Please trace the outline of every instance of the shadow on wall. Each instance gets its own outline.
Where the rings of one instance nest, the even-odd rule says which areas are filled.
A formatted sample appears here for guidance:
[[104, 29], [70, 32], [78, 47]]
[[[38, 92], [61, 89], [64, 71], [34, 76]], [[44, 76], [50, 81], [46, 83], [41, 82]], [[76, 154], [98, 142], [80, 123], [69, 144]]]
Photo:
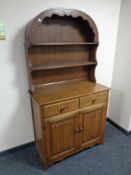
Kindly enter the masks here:
[[24, 27], [19, 30], [13, 38], [12, 42], [11, 43], [11, 62], [14, 66], [14, 82], [12, 82], [11, 86], [14, 86], [15, 92], [15, 93], [17, 96], [17, 103], [15, 102], [13, 103], [16, 103], [15, 112], [10, 116], [10, 120], [8, 123], [8, 127], [6, 131], [5, 132], [5, 138], [9, 138], [4, 141], [7, 143], [5, 143], [10, 149], [10, 147], [14, 147], [22, 144], [30, 142], [34, 140], [33, 126], [32, 121], [31, 108], [30, 101], [30, 97], [28, 93], [28, 88], [29, 90], [28, 84], [25, 55], [24, 42], [25, 32], [26, 24]]
[[114, 123], [116, 120], [118, 124], [121, 123], [122, 118], [121, 117], [122, 111], [122, 107], [124, 104], [124, 93], [122, 91], [114, 90], [116, 89], [111, 89], [110, 99], [109, 108], [109, 118], [113, 119]]

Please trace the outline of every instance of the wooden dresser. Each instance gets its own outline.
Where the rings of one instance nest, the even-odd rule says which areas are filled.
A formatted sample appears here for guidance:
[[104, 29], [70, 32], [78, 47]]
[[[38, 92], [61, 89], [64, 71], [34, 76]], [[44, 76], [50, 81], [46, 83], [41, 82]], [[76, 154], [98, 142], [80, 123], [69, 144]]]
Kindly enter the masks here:
[[96, 51], [99, 43], [98, 40], [98, 33], [97, 28], [93, 20], [86, 14], [78, 10], [70, 9], [48, 9], [37, 16], [29, 23], [26, 30], [25, 45], [28, 75], [33, 115], [35, 138], [37, 148], [44, 165], [45, 170], [50, 165], [57, 161], [61, 160], [68, 156], [99, 143], [103, 143], [105, 128], [106, 115], [108, 99], [108, 94], [109, 88], [96, 83], [95, 76], [95, 69], [97, 64], [96, 57]]

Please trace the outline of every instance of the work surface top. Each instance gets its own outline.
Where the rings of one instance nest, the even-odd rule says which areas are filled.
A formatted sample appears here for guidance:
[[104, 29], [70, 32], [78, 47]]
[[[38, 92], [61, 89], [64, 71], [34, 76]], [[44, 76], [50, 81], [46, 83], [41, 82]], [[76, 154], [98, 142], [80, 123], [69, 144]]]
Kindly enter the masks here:
[[40, 86], [35, 87], [35, 89], [32, 95], [33, 97], [39, 105], [50, 104], [48, 103], [56, 102], [62, 100], [71, 99], [75, 97], [79, 97], [84, 95], [88, 95], [91, 94], [105, 91], [109, 90], [109, 88], [105, 86], [95, 83], [93, 83], [89, 81], [78, 81], [80, 82], [75, 82], [71, 83], [71, 82], [67, 84], [67, 83], [60, 84], [56, 84]]

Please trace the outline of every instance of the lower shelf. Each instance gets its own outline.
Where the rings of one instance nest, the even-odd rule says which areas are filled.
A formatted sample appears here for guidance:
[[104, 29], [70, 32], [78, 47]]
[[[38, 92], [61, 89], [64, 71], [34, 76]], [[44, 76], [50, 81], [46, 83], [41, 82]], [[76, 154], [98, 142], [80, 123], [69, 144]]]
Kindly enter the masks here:
[[49, 65], [42, 65], [38, 66], [40, 65], [35, 66], [31, 66], [31, 71], [43, 70], [52, 69], [66, 68], [70, 67], [74, 67], [85, 66], [95, 65], [98, 63], [94, 62], [93, 62], [89, 61], [91, 62], [79, 63], [75, 63], [67, 64], [63, 64]]

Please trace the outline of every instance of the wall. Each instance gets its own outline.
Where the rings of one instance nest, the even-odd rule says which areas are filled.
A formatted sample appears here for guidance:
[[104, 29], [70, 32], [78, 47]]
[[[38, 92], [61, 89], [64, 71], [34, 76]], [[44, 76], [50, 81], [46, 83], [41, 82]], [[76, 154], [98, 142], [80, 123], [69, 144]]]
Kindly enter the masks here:
[[100, 44], [97, 55], [98, 59], [98, 66], [96, 72], [96, 77], [98, 82], [109, 86], [111, 85], [112, 73], [114, 59], [114, 55], [116, 39], [118, 23], [120, 4], [120, 0], [100, 0], [102, 1], [94, 0], [88, 0], [79, 1], [74, 0], [70, 1], [60, 0], [52, 0], [48, 1], [44, 0], [21, 0], [23, 1], [14, 0], [11, 3], [7, 0], [3, 0], [0, 5], [0, 20], [4, 20], [7, 26], [7, 41], [0, 41], [0, 76], [1, 82], [0, 105], [1, 103], [0, 112], [0, 151], [8, 149], [34, 140], [34, 136], [33, 131], [29, 96], [27, 92], [28, 86], [26, 71], [26, 66], [23, 41], [24, 43], [24, 37], [25, 27], [28, 21], [34, 17], [39, 13], [44, 10], [48, 8], [55, 7], [61, 7], [74, 8], [82, 10], [87, 13], [93, 18], [97, 25], [99, 30], [100, 38]]
[[130, 73], [131, 67], [131, 53], [130, 55], [131, 47], [130, 48], [131, 44], [130, 45], [131, 37], [131, 19], [130, 21], [131, 15], [131, 1], [129, 0], [122, 0], [121, 4], [120, 17], [118, 31], [118, 36], [116, 48], [115, 60], [114, 64], [113, 73], [112, 85], [112, 89], [110, 97], [109, 113], [108, 116], [115, 122], [126, 130], [129, 131], [131, 130], [131, 71]]

